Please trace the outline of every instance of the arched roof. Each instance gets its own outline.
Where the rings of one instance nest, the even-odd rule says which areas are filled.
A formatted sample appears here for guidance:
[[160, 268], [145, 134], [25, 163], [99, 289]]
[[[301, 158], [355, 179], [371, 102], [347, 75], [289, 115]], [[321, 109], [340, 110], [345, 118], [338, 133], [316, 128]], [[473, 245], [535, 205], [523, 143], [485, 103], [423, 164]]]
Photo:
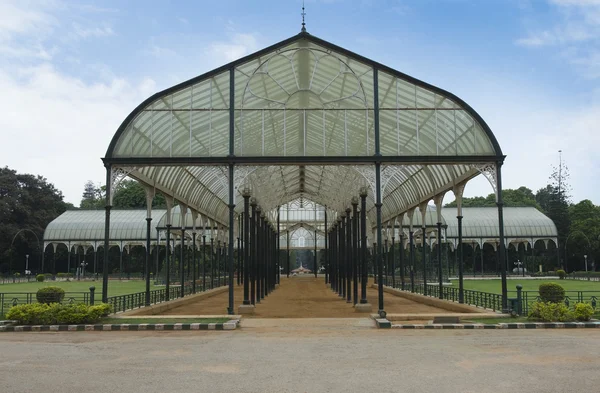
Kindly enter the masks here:
[[[106, 164], [125, 169], [129, 176], [178, 200], [217, 223], [228, 226], [228, 164], [235, 163], [234, 182], [238, 199], [242, 187], [250, 187], [264, 210], [271, 210], [303, 195], [335, 212], [344, 209], [361, 186], [368, 186], [374, 191], [375, 177], [373, 158], [382, 162], [383, 220], [387, 220], [479, 174], [481, 164], [502, 162], [504, 158], [497, 140], [484, 120], [468, 105], [455, 95], [306, 33], [302, 32], [286, 40], [156, 94], [139, 105], [122, 123], [111, 142], [104, 159]], [[375, 222], [373, 191], [368, 198], [368, 213], [371, 222]]]
[[[556, 239], [558, 235], [556, 226], [552, 220], [534, 207], [504, 207], [504, 230], [507, 243], [516, 240], [527, 241], [543, 239]], [[498, 239], [499, 233], [498, 212], [496, 207], [484, 207], [478, 208], [470, 207], [462, 209], [463, 225], [462, 235], [464, 239]], [[458, 221], [454, 209], [446, 208], [441, 211], [448, 225], [446, 234], [447, 238], [458, 238]]]

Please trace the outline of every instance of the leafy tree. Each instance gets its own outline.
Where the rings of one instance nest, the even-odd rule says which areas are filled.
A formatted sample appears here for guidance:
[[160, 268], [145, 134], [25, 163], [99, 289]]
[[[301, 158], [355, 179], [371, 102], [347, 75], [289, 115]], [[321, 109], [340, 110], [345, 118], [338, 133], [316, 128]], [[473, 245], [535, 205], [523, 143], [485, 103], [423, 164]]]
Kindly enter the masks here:
[[97, 186], [89, 179], [84, 186], [83, 199], [81, 200], [80, 207], [84, 209], [100, 209], [104, 207], [105, 203], [104, 198], [105, 192], [104, 187]]
[[[504, 206], [513, 207], [531, 206], [541, 210], [540, 206], [536, 201], [535, 196], [532, 191], [532, 190], [524, 186], [522, 186], [517, 189], [506, 189], [502, 191]], [[470, 198], [463, 198], [462, 207], [496, 207], [496, 197], [493, 192], [486, 197], [479, 196]], [[457, 207], [456, 201], [454, 201], [445, 205], [447, 207]]]
[[589, 200], [584, 200], [569, 207], [570, 226], [569, 231], [565, 245], [566, 249], [565, 256], [567, 264], [570, 270], [585, 270], [585, 264], [584, 255], [588, 255], [588, 270], [596, 270], [596, 262], [600, 261], [600, 206], [596, 206]]
[[[132, 180], [123, 180], [118, 186], [113, 197], [113, 207], [125, 209], [139, 209], [146, 208], [146, 201], [145, 190], [141, 184]], [[88, 181], [84, 186], [83, 198], [80, 205], [81, 208], [90, 209], [103, 209], [106, 203], [105, 200], [106, 190], [106, 186], [96, 186], [92, 181]], [[153, 208], [166, 208], [166, 201], [162, 194], [157, 193], [153, 200]]]
[[[8, 167], [0, 168], [0, 271], [6, 273], [10, 270], [22, 272], [25, 268], [25, 255], [29, 254], [30, 270], [34, 271], [40, 269], [41, 252], [43, 232], [48, 223], [65, 211], [68, 205], [63, 201], [63, 194], [43, 177], [30, 174], [20, 174]], [[16, 233], [20, 234], [15, 238]], [[13, 238], [15, 239], [12, 247]]]
[[[113, 206], [116, 208], [146, 208], [146, 196], [145, 191], [142, 185], [136, 181], [130, 180], [124, 180], [119, 185], [118, 189], [117, 189], [113, 198]], [[153, 208], [166, 208], [166, 202], [164, 197], [162, 194], [156, 193], [153, 200]]]

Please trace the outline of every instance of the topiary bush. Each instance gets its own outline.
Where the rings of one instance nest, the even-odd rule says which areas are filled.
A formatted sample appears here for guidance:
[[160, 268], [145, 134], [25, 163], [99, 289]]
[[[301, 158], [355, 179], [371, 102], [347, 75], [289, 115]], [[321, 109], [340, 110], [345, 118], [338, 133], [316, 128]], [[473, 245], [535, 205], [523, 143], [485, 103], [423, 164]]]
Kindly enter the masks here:
[[65, 291], [62, 288], [53, 286], [48, 287], [40, 288], [36, 294], [36, 298], [39, 303], [49, 304], [52, 303], [61, 303], [65, 295]]
[[44, 282], [45, 279], [45, 275], [41, 274], [37, 274], [39, 275], [36, 275], [36, 280], [39, 282]]
[[563, 270], [557, 270], [556, 273], [558, 276], [560, 280], [565, 279], [566, 275], [566, 272]]
[[576, 318], [574, 315], [565, 304], [550, 302], [535, 302], [531, 304], [528, 316], [529, 320], [536, 320], [546, 322], [565, 322], [572, 321]]
[[593, 308], [590, 304], [584, 303], [578, 303], [574, 305], [573, 315], [575, 320], [580, 321], [589, 321], [592, 317], [594, 313], [594, 309]]
[[15, 320], [18, 324], [29, 325], [66, 324], [96, 323], [103, 317], [108, 315], [112, 310], [112, 306], [103, 303], [93, 306], [88, 306], [84, 304], [66, 305], [55, 303], [50, 304], [38, 303], [29, 304], [14, 306], [7, 312], [6, 317], [11, 320]]
[[540, 301], [543, 302], [562, 303], [565, 298], [565, 292], [564, 288], [560, 285], [555, 283], [544, 283], [539, 285], [539, 289]]

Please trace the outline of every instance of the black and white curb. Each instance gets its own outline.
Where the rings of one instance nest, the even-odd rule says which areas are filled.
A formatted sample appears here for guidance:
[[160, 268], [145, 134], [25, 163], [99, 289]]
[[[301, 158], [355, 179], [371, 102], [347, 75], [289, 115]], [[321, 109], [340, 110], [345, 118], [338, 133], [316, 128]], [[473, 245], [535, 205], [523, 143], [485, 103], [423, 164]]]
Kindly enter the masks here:
[[15, 326], [0, 326], [0, 332], [46, 332], [83, 331], [158, 331], [201, 330], [235, 330], [239, 324], [239, 320], [232, 320], [222, 323], [184, 323], [162, 324], [89, 324], [67, 325], [37, 325]]
[[571, 328], [600, 328], [600, 322], [563, 322], [565, 323], [553, 322], [546, 323], [540, 322], [531, 322], [529, 323], [510, 323], [488, 324], [392, 324], [390, 328], [397, 329], [543, 329], [562, 328], [566, 329]]

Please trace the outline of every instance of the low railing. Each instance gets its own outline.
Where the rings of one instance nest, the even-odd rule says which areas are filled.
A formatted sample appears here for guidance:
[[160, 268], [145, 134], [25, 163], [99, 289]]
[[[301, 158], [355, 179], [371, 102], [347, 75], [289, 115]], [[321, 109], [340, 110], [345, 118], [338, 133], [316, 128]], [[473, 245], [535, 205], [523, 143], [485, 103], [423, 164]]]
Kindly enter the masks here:
[[[4, 315], [11, 307], [26, 304], [37, 303], [36, 292], [10, 292], [8, 293], [0, 293], [0, 315]], [[94, 304], [94, 291], [90, 290], [89, 292], [66, 292], [62, 302], [64, 304], [77, 304], [81, 303], [88, 304]]]
[[[540, 301], [541, 299], [538, 291], [517, 291], [508, 291], [509, 304], [514, 303], [513, 309], [518, 313], [522, 315], [528, 315], [530, 307], [532, 303]], [[578, 303], [589, 303], [595, 310], [600, 304], [600, 291], [565, 291], [565, 295], [564, 300], [561, 301], [568, 307]]]
[[[498, 294], [486, 292], [470, 290], [463, 290], [463, 295], [464, 303], [475, 306], [493, 310], [495, 311], [502, 310], [502, 296]], [[460, 293], [458, 288], [447, 286], [443, 286], [441, 289], [441, 296], [439, 285], [425, 285], [421, 283], [415, 283], [413, 292], [440, 299], [448, 300], [456, 302], [459, 302]], [[397, 279], [393, 282], [395, 289], [402, 289], [402, 281]], [[392, 286], [392, 280], [387, 276], [384, 280], [384, 285], [388, 286]], [[404, 282], [404, 290], [411, 291], [411, 287], [410, 283]]]

